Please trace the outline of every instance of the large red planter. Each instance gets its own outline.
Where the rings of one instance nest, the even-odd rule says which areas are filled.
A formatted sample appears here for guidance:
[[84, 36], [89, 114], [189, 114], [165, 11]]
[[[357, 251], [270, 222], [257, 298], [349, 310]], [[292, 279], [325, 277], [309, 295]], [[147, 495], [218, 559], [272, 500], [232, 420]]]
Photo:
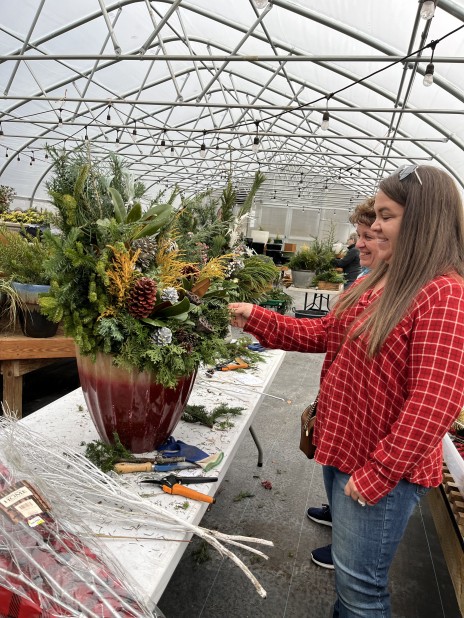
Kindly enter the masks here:
[[151, 373], [122, 369], [114, 366], [110, 355], [98, 354], [95, 362], [89, 357], [77, 355], [77, 361], [80, 380], [86, 403], [99, 435], [104, 442], [113, 443], [113, 434], [117, 433], [122, 444], [133, 453], [142, 453], [154, 450], [170, 436], [179, 421], [187, 402], [194, 383], [196, 372], [185, 378], [181, 379], [175, 388], [167, 388], [155, 383]]

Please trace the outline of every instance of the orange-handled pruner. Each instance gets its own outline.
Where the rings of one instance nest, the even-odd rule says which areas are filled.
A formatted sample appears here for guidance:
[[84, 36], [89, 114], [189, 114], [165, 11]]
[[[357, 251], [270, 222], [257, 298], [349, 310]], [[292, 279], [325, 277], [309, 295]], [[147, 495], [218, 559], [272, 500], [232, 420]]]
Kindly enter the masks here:
[[174, 495], [178, 495], [204, 502], [211, 503], [215, 503], [215, 498], [183, 486], [189, 484], [208, 483], [218, 481], [217, 477], [182, 477], [171, 474], [160, 479], [145, 479], [140, 482], [156, 484], [160, 485], [164, 492]]

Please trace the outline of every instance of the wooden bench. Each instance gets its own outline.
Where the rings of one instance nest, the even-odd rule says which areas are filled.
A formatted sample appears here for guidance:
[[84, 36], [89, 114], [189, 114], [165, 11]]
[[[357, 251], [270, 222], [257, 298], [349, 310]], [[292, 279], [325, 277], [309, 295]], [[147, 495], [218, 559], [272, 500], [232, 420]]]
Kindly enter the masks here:
[[8, 409], [18, 418], [22, 418], [22, 403], [23, 375], [64, 358], [72, 358], [76, 356], [74, 340], [64, 336], [60, 328], [54, 337], [46, 338], [33, 338], [24, 336], [19, 327], [16, 327], [0, 332], [0, 371], [3, 377], [3, 406]]

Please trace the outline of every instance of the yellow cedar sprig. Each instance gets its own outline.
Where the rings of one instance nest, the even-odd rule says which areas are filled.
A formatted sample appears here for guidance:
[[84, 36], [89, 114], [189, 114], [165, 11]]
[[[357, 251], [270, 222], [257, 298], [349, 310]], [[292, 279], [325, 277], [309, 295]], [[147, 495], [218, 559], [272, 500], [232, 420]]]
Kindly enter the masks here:
[[118, 249], [110, 245], [107, 246], [113, 251], [113, 258], [111, 264], [111, 268], [106, 271], [109, 281], [109, 286], [108, 290], [111, 295], [116, 298], [116, 304], [120, 306], [124, 303], [134, 282], [140, 275], [135, 269], [135, 265], [141, 250], [136, 250], [133, 254], [125, 249]]
[[197, 281], [201, 281], [205, 279], [224, 279], [227, 275], [227, 269], [228, 261], [234, 257], [234, 254], [226, 254], [212, 258], [206, 263], [202, 269]]

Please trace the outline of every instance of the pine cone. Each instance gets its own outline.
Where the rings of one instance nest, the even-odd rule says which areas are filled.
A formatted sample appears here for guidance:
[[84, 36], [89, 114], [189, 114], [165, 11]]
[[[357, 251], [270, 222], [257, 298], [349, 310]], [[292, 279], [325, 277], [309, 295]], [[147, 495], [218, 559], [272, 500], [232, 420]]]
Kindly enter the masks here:
[[190, 280], [196, 277], [200, 274], [200, 270], [195, 266], [190, 264], [186, 264], [182, 269], [181, 271], [181, 275], [186, 278]]
[[135, 318], [139, 319], [148, 317], [151, 313], [156, 302], [157, 284], [153, 279], [146, 277], [142, 277], [135, 282], [129, 294], [127, 305], [129, 313]]
[[161, 327], [155, 329], [153, 333], [151, 338], [154, 344], [160, 346], [169, 345], [172, 341], [172, 331], [167, 327]]
[[157, 243], [154, 237], [145, 237], [133, 241], [132, 246], [134, 250], [140, 249], [141, 251], [137, 260], [136, 265], [138, 267], [143, 271], [148, 269], [155, 264], [157, 247]]
[[196, 325], [196, 329], [198, 332], [202, 332], [210, 334], [214, 332], [214, 329], [208, 321], [207, 319], [202, 316], [198, 319], [198, 321]]
[[173, 287], [168, 287], [164, 289], [163, 289], [161, 293], [161, 300], [170, 302], [173, 304], [179, 301], [177, 290]]
[[197, 295], [189, 291], [185, 291], [185, 295], [189, 300], [192, 304], [196, 305], [200, 305], [202, 303], [201, 298]]
[[176, 338], [179, 344], [190, 354], [194, 349], [197, 341], [197, 336], [193, 333], [183, 330], [178, 330], [176, 334]]

